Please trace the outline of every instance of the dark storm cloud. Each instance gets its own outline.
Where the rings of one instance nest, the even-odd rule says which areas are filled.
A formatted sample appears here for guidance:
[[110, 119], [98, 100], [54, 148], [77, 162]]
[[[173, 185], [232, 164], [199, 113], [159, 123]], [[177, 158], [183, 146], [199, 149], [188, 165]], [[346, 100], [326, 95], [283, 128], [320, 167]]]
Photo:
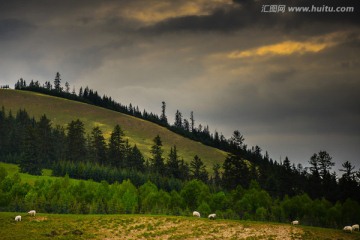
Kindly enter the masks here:
[[[223, 88], [213, 93], [210, 105], [216, 105], [218, 109], [222, 109], [222, 115], [216, 116], [214, 112], [210, 113], [220, 124], [233, 125], [236, 118], [240, 127], [246, 126], [244, 129], [259, 133], [266, 132], [274, 136], [281, 135], [278, 133], [311, 135], [315, 133], [321, 136], [330, 136], [334, 134], [342, 137], [338, 139], [345, 139], [349, 136], [360, 136], [360, 126], [356, 123], [360, 122], [360, 102], [359, 95], [360, 87], [358, 67], [359, 63], [359, 50], [354, 43], [358, 41], [358, 35], [351, 32], [338, 34], [345, 41], [339, 40], [339, 44], [315, 53], [299, 54], [262, 57], [249, 57], [249, 59], [236, 59], [239, 76], [229, 84], [224, 84]], [[233, 68], [227, 68], [225, 72], [230, 72]]]
[[21, 38], [25, 37], [28, 33], [36, 28], [33, 24], [17, 19], [7, 18], [9, 19], [0, 19], [0, 41], [3, 40], [11, 39], [16, 38]]
[[[288, 31], [300, 28], [304, 25], [322, 23], [320, 24], [332, 25], [332, 31], [334, 27], [341, 28], [345, 28], [345, 24], [360, 25], [360, 6], [359, 1], [355, 0], [349, 1], [321, 0], [314, 1], [312, 0], [295, 0], [291, 1], [287, 0], [273, 1], [236, 0], [234, 0], [234, 3], [230, 8], [229, 6], [216, 9], [209, 15], [197, 15], [177, 17], [167, 19], [147, 28], [141, 30], [158, 33], [163, 32], [190, 31], [213, 31], [226, 32], [239, 30], [245, 28], [257, 27], [264, 28], [279, 28]], [[320, 7], [325, 6], [338, 7], [336, 6], [354, 7], [355, 12], [339, 13], [328, 13], [324, 12], [310, 13], [269, 13], [261, 12], [264, 5], [270, 5], [303, 6], [315, 6]], [[322, 27], [322, 32], [326, 29]]]
[[[54, 29], [66, 31], [77, 26], [79, 31], [85, 31], [86, 28], [92, 28], [93, 32], [98, 34], [104, 32], [115, 34], [130, 33], [139, 26], [139, 23], [130, 18], [122, 16], [122, 10], [127, 8], [131, 1], [121, 0], [109, 0], [105, 1], [91, 0], [80, 0], [74, 1], [70, 0], [56, 1], [39, 0], [25, 1], [20, 0], [12, 1], [0, 0], [0, 20], [8, 18], [14, 22], [9, 24], [5, 22], [2, 27], [10, 30], [14, 24], [15, 29], [21, 26], [16, 26], [15, 21], [22, 23], [25, 28], [25, 24], [32, 25], [41, 25], [42, 29], [50, 25]], [[142, 4], [136, 1], [135, 7]]]

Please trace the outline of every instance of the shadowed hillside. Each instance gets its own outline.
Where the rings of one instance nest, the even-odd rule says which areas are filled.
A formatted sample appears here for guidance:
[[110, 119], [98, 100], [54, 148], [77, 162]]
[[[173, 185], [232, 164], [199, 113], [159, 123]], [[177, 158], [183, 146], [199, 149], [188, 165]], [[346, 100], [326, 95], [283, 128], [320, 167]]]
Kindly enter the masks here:
[[26, 109], [30, 116], [34, 116], [37, 119], [44, 114], [51, 120], [53, 125], [60, 125], [64, 126], [72, 120], [80, 119], [85, 125], [85, 127], [88, 132], [95, 126], [99, 126], [103, 132], [105, 137], [109, 137], [111, 132], [116, 124], [119, 124], [124, 131], [126, 136], [131, 144], [136, 144], [145, 156], [148, 157], [150, 149], [153, 144], [153, 139], [157, 134], [162, 138], [166, 157], [172, 146], [176, 145], [180, 156], [187, 162], [191, 161], [195, 155], [198, 155], [207, 166], [207, 170], [211, 172], [211, 169], [214, 163], [222, 163], [226, 156], [226, 153], [217, 149], [209, 147], [197, 142], [188, 139], [174, 133], [165, 128], [150, 122], [146, 121], [127, 115], [87, 104], [82, 103], [32, 92], [0, 89], [0, 106], [4, 106], [7, 113], [10, 109], [14, 115], [20, 109]]

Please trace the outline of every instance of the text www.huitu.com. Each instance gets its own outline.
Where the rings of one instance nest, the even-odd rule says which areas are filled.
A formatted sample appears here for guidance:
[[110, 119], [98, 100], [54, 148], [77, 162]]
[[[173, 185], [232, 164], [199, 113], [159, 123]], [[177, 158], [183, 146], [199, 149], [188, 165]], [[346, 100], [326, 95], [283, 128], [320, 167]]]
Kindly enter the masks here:
[[350, 6], [337, 6], [339, 7], [325, 5], [319, 6], [311, 5], [313, 6], [296, 6], [276, 5], [262, 5], [261, 12], [268, 13], [283, 13], [287, 12], [300, 13], [344, 13], [348, 12], [350, 13], [355, 11], [354, 7]]

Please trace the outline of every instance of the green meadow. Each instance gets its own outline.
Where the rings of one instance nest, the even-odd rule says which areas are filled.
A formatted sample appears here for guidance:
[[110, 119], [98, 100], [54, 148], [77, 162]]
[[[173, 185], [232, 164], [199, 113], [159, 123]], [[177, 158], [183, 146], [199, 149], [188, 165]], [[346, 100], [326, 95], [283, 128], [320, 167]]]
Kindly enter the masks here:
[[[2, 240], [19, 239], [37, 240], [48, 239], [162, 239], [237, 239], [256, 240], [261, 239], [284, 240], [300, 239], [309, 240], [329, 240], [333, 239], [342, 240], [351, 240], [360, 239], [360, 235], [358, 232], [352, 233], [346, 233], [339, 229], [328, 229], [300, 226], [293, 226], [289, 224], [280, 224], [260, 222], [225, 220], [220, 219], [214, 220], [209, 220], [205, 218], [201, 218], [155, 215], [84, 215], [62, 214], [46, 214], [42, 213], [38, 214], [34, 217], [20, 212], [14, 213], [4, 212], [0, 212], [0, 232]], [[22, 215], [22, 222], [15, 222], [14, 217], [19, 214]]]
[[[29, 185], [34, 185], [35, 182], [39, 180], [51, 180], [62, 179], [62, 177], [56, 177], [52, 176], [52, 170], [47, 169], [43, 169], [42, 174], [41, 176], [31, 175], [27, 173], [20, 173], [19, 170], [19, 166], [15, 164], [11, 164], [2, 162], [0, 162], [0, 167], [4, 168], [9, 176], [13, 176], [14, 174], [18, 174], [21, 180], [21, 182], [31, 184]], [[82, 180], [73, 179], [69, 178], [71, 182], [79, 182]]]
[[[32, 239], [36, 240], [49, 239], [168, 239], [237, 239], [256, 240], [260, 239], [285, 240], [293, 240], [297, 239], [312, 240], [351, 240], [360, 239], [360, 232], [346, 233], [339, 229], [331, 229], [305, 226], [266, 222], [230, 220], [221, 219], [211, 220], [203, 217], [199, 218], [184, 216], [148, 215], [136, 214], [51, 214], [38, 212], [35, 217], [29, 215], [25, 212], [0, 212], [0, 239], [4, 240], [17, 239]], [[19, 174], [21, 182], [33, 185], [36, 180], [54, 180], [63, 178], [51, 176], [51, 170], [43, 170], [42, 176], [36, 176], [23, 173], [19, 173], [19, 169], [17, 165], [0, 162], [0, 167], [4, 168], [10, 177], [15, 174]], [[22, 216], [22, 222], [15, 222], [14, 218], [18, 215]], [[79, 182], [84, 180], [68, 179], [72, 182]]]
[[[58, 239], [176, 239], [237, 239], [256, 240], [260, 239], [281, 240], [293, 240], [297, 239], [312, 240], [351, 240], [360, 239], [360, 232], [346, 233], [339, 229], [331, 229], [314, 227], [266, 222], [245, 221], [220, 219], [212, 220], [205, 218], [196, 218], [188, 216], [176, 216], [129, 214], [51, 214], [38, 212], [35, 217], [29, 215], [25, 212], [0, 212], [0, 239], [4, 240], [29, 239], [27, 240]], [[43, 170], [42, 176], [36, 176], [18, 172], [19, 169], [17, 165], [4, 163], [0, 162], [0, 167], [5, 168], [10, 177], [18, 173], [22, 183], [32, 184], [38, 180], [55, 180], [60, 178], [51, 176], [51, 170]], [[15, 222], [14, 218], [18, 215], [22, 216], [22, 222]], [[80, 180], [68, 179], [72, 182], [80, 182]]]
[[[169, 152], [171, 147], [176, 145], [180, 157], [189, 162], [193, 159], [195, 155], [198, 155], [207, 167], [208, 172], [212, 172], [212, 166], [216, 163], [222, 164], [226, 156], [225, 152], [188, 139], [170, 131], [167, 129], [156, 124], [124, 114], [106, 109], [83, 103], [32, 92], [6, 89], [0, 89], [0, 107], [4, 106], [7, 113], [11, 110], [14, 116], [19, 109], [25, 109], [29, 114], [37, 119], [44, 114], [52, 121], [53, 126], [58, 125], [65, 126], [73, 120], [80, 119], [85, 125], [86, 131], [90, 132], [92, 128], [96, 126], [100, 127], [106, 138], [109, 137], [115, 125], [119, 124], [132, 145], [136, 144], [145, 157], [149, 156], [154, 137], [159, 134], [163, 143], [165, 157]], [[160, 102], [159, 104], [159, 112], [160, 110]]]

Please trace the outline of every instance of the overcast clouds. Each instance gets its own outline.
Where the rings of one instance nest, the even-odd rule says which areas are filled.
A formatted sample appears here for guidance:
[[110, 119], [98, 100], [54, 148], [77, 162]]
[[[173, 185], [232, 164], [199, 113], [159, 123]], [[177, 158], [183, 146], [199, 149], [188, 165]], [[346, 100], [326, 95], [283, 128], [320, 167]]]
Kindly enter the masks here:
[[331, 5], [335, 1], [309, 0], [278, 1], [274, 2], [245, 0], [240, 1], [222, 0], [171, 1], [159, 0], [106, 1], [86, 0], [70, 1], [20, 0], [10, 1], [0, 0], [0, 83], [12, 85], [22, 76], [25, 80], [53, 81], [56, 71], [62, 75], [63, 83], [67, 81], [78, 90], [79, 86], [88, 86], [125, 104], [132, 104], [159, 114], [162, 100], [167, 103], [167, 115], [171, 120], [178, 108], [187, 119], [193, 110], [196, 123], [208, 124], [212, 133], [215, 129], [228, 137], [236, 130], [240, 130], [249, 146], [258, 145], [275, 160], [288, 156], [293, 163], [306, 164], [313, 153], [325, 150], [339, 163], [336, 169], [347, 160], [360, 168], [360, 20], [358, 1], [349, 0], [336, 2], [337, 6], [354, 6], [356, 13], [261, 13], [263, 4], [282, 4], [294, 6]]

